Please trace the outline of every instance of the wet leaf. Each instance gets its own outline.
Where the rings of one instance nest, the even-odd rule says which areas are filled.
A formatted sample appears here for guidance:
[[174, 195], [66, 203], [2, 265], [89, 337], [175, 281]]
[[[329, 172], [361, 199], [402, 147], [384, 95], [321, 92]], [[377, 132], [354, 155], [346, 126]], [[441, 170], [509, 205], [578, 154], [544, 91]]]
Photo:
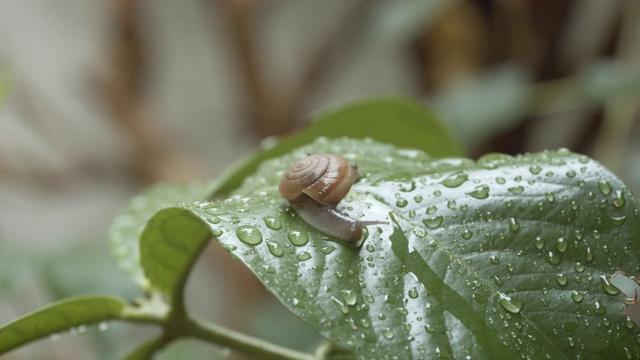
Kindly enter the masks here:
[[121, 268], [143, 289], [148, 289], [148, 281], [145, 277], [140, 265], [138, 239], [147, 221], [155, 212], [170, 205], [214, 198], [227, 193], [238, 187], [247, 177], [254, 173], [260, 164], [264, 161], [287, 153], [298, 147], [312, 142], [319, 137], [334, 138], [347, 136], [360, 139], [369, 138], [402, 147], [425, 150], [437, 157], [462, 155], [462, 146], [448, 131], [435, 115], [413, 100], [399, 98], [367, 100], [325, 109], [313, 115], [313, 120], [306, 128], [292, 136], [287, 137], [250, 155], [219, 176], [215, 181], [187, 186], [163, 184], [156, 185], [133, 199], [114, 221], [109, 232], [111, 246]]
[[[162, 210], [154, 216], [141, 237], [142, 264], [152, 286], [172, 295], [179, 290], [197, 255], [211, 233], [226, 250], [249, 267], [286, 307], [326, 338], [353, 353], [358, 359], [403, 358], [575, 358], [587, 352], [593, 358], [612, 359], [638, 355], [638, 330], [620, 310], [619, 300], [601, 280], [618, 269], [630, 273], [640, 272], [639, 209], [637, 201], [616, 177], [592, 159], [563, 150], [512, 157], [494, 153], [475, 162], [465, 159], [434, 159], [417, 150], [403, 150], [371, 141], [340, 139], [319, 141], [266, 162], [228, 200], [187, 204]], [[359, 164], [362, 176], [338, 210], [356, 219], [385, 221], [389, 224], [370, 226], [362, 248], [346, 247], [309, 227], [291, 211], [276, 189], [281, 175], [290, 164], [312, 152], [336, 152]], [[281, 226], [272, 226], [275, 218]]]
[[0, 355], [30, 342], [52, 335], [57, 335], [64, 331], [68, 331], [76, 327], [83, 326], [119, 318], [123, 316], [127, 304], [116, 298], [105, 296], [85, 296], [72, 298], [55, 303], [12, 322], [0, 329]]

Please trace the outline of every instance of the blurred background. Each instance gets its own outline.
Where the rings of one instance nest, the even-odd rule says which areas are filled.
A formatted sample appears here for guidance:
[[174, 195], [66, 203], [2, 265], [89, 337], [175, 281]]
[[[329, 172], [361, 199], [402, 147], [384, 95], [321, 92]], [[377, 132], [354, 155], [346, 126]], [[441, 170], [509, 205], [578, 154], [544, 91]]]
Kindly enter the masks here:
[[[0, 0], [0, 325], [62, 297], [98, 292], [131, 299], [142, 294], [113, 261], [106, 238], [110, 221], [134, 194], [156, 181], [179, 182], [212, 178], [268, 137], [286, 134], [304, 125], [313, 110], [370, 96], [409, 96], [435, 109], [474, 159], [487, 152], [517, 153], [564, 147], [594, 157], [621, 177], [636, 195], [640, 193], [640, 129], [638, 125], [640, 85], [640, 1], [564, 0], [392, 1], [370, 0], [326, 1], [190, 0]], [[248, 273], [219, 249], [211, 247], [203, 254], [188, 286], [188, 301], [195, 314], [247, 333], [302, 350], [311, 350], [321, 339], [291, 315]], [[7, 359], [111, 359], [123, 356], [157, 332], [152, 328], [112, 323], [73, 331], [15, 351]], [[159, 359], [245, 359], [225, 349], [194, 341], [182, 341], [164, 350]]]

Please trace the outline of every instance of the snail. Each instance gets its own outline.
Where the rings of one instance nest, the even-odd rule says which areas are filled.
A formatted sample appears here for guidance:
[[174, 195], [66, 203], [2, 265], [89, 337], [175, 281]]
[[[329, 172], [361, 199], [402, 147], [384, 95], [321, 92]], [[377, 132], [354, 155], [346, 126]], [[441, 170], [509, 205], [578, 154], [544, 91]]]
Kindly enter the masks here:
[[357, 165], [349, 163], [346, 159], [334, 154], [314, 154], [295, 162], [282, 178], [279, 187], [281, 195], [286, 199], [301, 218], [317, 230], [340, 240], [355, 244], [362, 239], [363, 227], [378, 224], [383, 224], [386, 222], [370, 221], [357, 221], [337, 212], [336, 207], [349, 191], [353, 183], [360, 176]]

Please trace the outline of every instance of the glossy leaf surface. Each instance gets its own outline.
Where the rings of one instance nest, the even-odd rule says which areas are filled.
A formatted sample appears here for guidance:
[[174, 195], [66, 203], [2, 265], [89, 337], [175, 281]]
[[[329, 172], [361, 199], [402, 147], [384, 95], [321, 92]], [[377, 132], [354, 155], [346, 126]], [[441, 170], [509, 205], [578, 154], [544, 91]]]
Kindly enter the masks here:
[[125, 303], [116, 298], [105, 296], [87, 296], [83, 297], [72, 298], [55, 303], [36, 311], [0, 328], [0, 355], [27, 343], [77, 327], [121, 318], [126, 307]]
[[[617, 290], [606, 283], [606, 277], [618, 270], [633, 273], [640, 272], [639, 205], [620, 180], [593, 160], [564, 150], [519, 156], [489, 155], [476, 162], [464, 159], [434, 159], [417, 150], [401, 150], [371, 141], [342, 139], [320, 141], [263, 164], [227, 201], [201, 202], [164, 209], [150, 221], [141, 238], [142, 265], [152, 286], [170, 295], [178, 289], [210, 233], [230, 253], [248, 266], [290, 310], [327, 338], [352, 352], [360, 359], [417, 358], [575, 358], [584, 352], [601, 359], [639, 357], [638, 328], [623, 315]], [[363, 176], [338, 209], [356, 219], [388, 221], [388, 225], [370, 226], [363, 247], [356, 249], [342, 245], [304, 224], [280, 197], [276, 186], [284, 170], [296, 160], [314, 152], [336, 152], [358, 163]]]

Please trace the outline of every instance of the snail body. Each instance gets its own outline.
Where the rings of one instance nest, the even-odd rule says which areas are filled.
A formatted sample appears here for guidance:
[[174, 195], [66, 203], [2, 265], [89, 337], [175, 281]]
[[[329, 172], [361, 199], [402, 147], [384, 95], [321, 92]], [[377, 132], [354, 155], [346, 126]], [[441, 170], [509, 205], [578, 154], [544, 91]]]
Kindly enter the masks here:
[[357, 243], [362, 237], [364, 226], [384, 223], [375, 221], [357, 221], [337, 212], [336, 207], [349, 191], [354, 181], [360, 177], [356, 164], [351, 164], [345, 159], [335, 154], [314, 154], [298, 161], [283, 175], [279, 187], [280, 193], [290, 204], [301, 218], [317, 230], [338, 239], [352, 243]]

